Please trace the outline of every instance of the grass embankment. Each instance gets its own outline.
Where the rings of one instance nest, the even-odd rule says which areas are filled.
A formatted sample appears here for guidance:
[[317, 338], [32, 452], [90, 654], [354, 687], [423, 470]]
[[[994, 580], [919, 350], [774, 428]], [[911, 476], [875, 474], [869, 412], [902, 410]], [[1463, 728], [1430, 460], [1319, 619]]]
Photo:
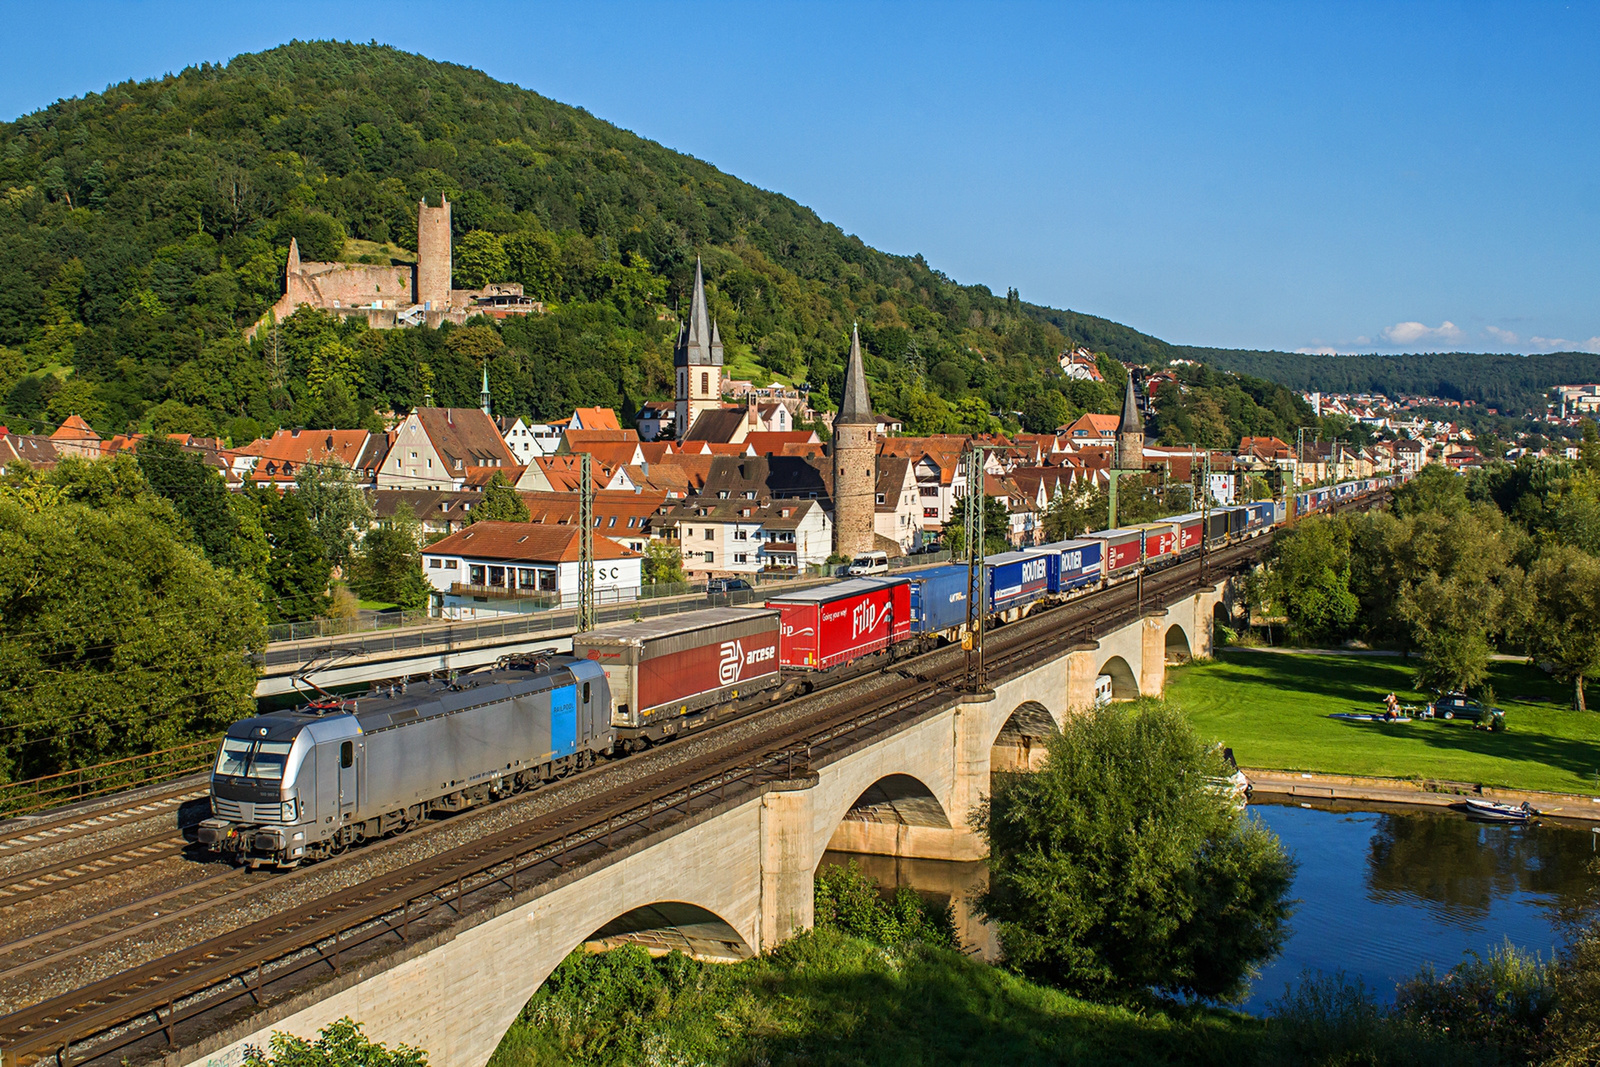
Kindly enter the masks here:
[[799, 936], [767, 956], [732, 965], [702, 964], [678, 955], [652, 961], [638, 948], [618, 949], [599, 957], [569, 959], [537, 994], [491, 1058], [489, 1067], [540, 1067], [557, 1064], [690, 1063], [796, 1065], [858, 1064], [909, 1065], [970, 1064], [1235, 1064], [1247, 1060], [1261, 1037], [1261, 1022], [1229, 1013], [1198, 1010], [1183, 1018], [1086, 1002], [1027, 982], [951, 950], [913, 943], [887, 948], [832, 930], [821, 929]]
[[1232, 746], [1240, 765], [1261, 768], [1400, 778], [1435, 778], [1511, 788], [1600, 795], [1600, 713], [1570, 710], [1571, 688], [1524, 664], [1493, 663], [1489, 680], [1506, 715], [1508, 731], [1496, 733], [1473, 729], [1469, 722], [1436, 720], [1397, 724], [1355, 724], [1327, 718], [1329, 713], [1380, 710], [1384, 695], [1393, 690], [1404, 704], [1424, 704], [1429, 696], [1415, 689], [1414, 667], [1399, 658], [1271, 652], [1229, 648], [1214, 661], [1175, 668], [1169, 675], [1167, 697], [1189, 714], [1201, 732]]

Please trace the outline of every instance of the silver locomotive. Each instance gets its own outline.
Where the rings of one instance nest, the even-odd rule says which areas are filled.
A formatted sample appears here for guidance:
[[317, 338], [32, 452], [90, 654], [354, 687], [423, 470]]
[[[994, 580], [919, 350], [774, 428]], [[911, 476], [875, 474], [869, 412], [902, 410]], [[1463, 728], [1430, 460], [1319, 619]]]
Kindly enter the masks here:
[[324, 697], [301, 708], [242, 719], [228, 730], [211, 777], [211, 816], [199, 825], [199, 842], [243, 865], [288, 867], [337, 853], [361, 842], [408, 829], [435, 812], [453, 812], [563, 776], [614, 750], [610, 692], [603, 668], [590, 661], [559, 656], [502, 664], [452, 682], [438, 681], [350, 701]]

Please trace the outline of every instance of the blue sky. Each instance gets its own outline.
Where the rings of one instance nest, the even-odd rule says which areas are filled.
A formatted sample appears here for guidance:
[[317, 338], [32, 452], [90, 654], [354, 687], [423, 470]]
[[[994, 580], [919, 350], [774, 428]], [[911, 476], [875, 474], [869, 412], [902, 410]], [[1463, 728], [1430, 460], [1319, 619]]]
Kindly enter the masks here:
[[299, 3], [3, 3], [10, 48], [0, 74], [0, 116], [11, 118], [64, 97], [272, 46], [292, 38], [371, 39], [470, 66], [568, 103], [797, 200], [878, 248], [925, 257], [955, 279], [1020, 290], [1025, 299], [1110, 317], [1174, 342], [1235, 347], [1352, 351], [1600, 351], [1600, 4], [945, 4]]

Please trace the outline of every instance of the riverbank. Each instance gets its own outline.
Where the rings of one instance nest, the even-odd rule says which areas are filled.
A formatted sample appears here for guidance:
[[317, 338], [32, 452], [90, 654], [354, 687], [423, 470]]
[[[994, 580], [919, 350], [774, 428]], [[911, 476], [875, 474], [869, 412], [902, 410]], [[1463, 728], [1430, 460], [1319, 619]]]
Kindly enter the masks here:
[[1574, 808], [1581, 798], [1600, 795], [1600, 713], [1571, 711], [1569, 687], [1523, 663], [1498, 661], [1489, 670], [1497, 705], [1505, 709], [1508, 729], [1498, 733], [1473, 729], [1468, 722], [1435, 720], [1402, 724], [1345, 722], [1326, 717], [1331, 713], [1379, 710], [1384, 695], [1393, 690], [1403, 703], [1425, 703], [1428, 695], [1416, 690], [1413, 666], [1396, 658], [1313, 651], [1298, 653], [1226, 648], [1214, 660], [1171, 668], [1166, 696], [1190, 716], [1202, 733], [1230, 745], [1240, 765], [1265, 770], [1350, 778], [1347, 788], [1406, 790], [1413, 801], [1428, 792], [1425, 782], [1444, 783], [1531, 798], [1535, 794], [1561, 795], [1553, 804]]

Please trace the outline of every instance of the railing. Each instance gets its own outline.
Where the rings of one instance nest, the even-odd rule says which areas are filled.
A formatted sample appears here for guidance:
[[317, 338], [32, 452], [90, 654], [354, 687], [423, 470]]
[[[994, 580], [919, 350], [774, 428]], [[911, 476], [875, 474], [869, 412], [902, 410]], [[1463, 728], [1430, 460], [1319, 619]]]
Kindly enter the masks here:
[[428, 615], [424, 609], [418, 611], [365, 612], [357, 619], [314, 618], [310, 620], [272, 624], [267, 627], [267, 637], [269, 644], [311, 638], [398, 629], [427, 623]]
[[[387, 653], [409, 653], [414, 655], [508, 639], [537, 639], [542, 633], [556, 636], [574, 629], [577, 613], [570, 607], [517, 609], [518, 599], [496, 600], [494, 615], [485, 619], [453, 620], [436, 618], [427, 620], [431, 625], [392, 630], [380, 636], [358, 636], [331, 644], [311, 644], [267, 649], [260, 662], [276, 675], [316, 660], [326, 660], [331, 650], [349, 656], [381, 656]], [[720, 594], [708, 601], [705, 582], [645, 586], [637, 590], [597, 590], [597, 620], [601, 623], [638, 620], [698, 610], [711, 606], [741, 606], [762, 602], [773, 585], [826, 581], [817, 575], [750, 575], [754, 589]]]
[[0, 816], [14, 817], [136, 787], [182, 777], [208, 768], [215, 757], [221, 737], [212, 737], [171, 748], [145, 753], [29, 779], [0, 784]]

